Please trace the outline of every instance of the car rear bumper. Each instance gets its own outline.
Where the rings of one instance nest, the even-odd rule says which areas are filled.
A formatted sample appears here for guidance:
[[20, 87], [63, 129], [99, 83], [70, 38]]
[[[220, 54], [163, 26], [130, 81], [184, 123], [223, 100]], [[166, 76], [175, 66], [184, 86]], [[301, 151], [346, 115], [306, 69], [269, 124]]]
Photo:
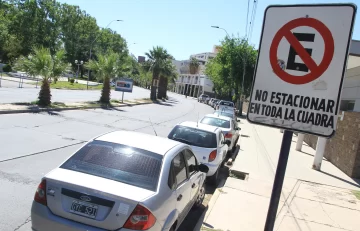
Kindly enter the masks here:
[[[31, 214], [32, 230], [35, 231], [80, 231], [106, 231], [106, 230], [80, 223], [54, 215], [49, 209], [48, 207], [34, 201], [33, 202], [31, 210]], [[157, 221], [154, 226], [147, 231], [160, 231], [161, 228]], [[121, 228], [117, 231], [130, 231], [132, 230]]]
[[219, 167], [219, 164], [215, 164], [203, 163], [205, 165], [209, 168], [209, 170], [206, 175], [207, 177], [211, 176], [215, 174]]

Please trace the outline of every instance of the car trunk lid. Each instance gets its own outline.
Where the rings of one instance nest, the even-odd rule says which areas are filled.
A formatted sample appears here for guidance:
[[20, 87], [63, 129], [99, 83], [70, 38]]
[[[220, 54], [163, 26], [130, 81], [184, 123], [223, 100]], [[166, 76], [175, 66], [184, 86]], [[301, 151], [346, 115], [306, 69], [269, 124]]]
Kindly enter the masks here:
[[123, 183], [108, 179], [66, 169], [58, 168], [48, 174], [45, 178], [47, 182], [47, 204], [50, 210], [55, 214], [62, 217], [82, 223], [104, 229], [111, 230], [115, 230], [122, 227], [138, 203], [139, 202], [156, 194], [156, 192]]

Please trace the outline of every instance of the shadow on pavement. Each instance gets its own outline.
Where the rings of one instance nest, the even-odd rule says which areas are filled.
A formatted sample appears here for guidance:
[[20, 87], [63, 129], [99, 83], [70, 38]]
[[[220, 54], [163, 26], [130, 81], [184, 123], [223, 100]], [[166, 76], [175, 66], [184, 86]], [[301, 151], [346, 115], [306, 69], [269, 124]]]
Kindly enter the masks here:
[[334, 175], [320, 170], [319, 172], [320, 172], [326, 175], [330, 176], [334, 178], [342, 181], [349, 184], [354, 186], [360, 188], [360, 179], [355, 180], [354, 178], [354, 180], [356, 183], [348, 181], [349, 180], [346, 180]]

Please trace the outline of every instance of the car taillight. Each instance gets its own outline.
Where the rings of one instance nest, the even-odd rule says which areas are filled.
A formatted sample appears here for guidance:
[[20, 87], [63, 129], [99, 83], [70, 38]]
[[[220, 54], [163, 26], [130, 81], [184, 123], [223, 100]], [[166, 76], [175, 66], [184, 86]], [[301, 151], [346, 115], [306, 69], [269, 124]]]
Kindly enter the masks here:
[[212, 151], [209, 155], [209, 160], [208, 161], [210, 162], [214, 161], [217, 155], [217, 150]]
[[150, 228], [155, 224], [156, 220], [154, 216], [149, 210], [144, 207], [140, 205], [137, 205], [129, 217], [124, 226], [124, 228], [134, 230], [146, 230]]
[[42, 180], [37, 189], [35, 195], [34, 200], [39, 203], [44, 205], [47, 206], [46, 191], [46, 180]]
[[225, 138], [232, 138], [232, 133], [227, 133], [225, 136]]

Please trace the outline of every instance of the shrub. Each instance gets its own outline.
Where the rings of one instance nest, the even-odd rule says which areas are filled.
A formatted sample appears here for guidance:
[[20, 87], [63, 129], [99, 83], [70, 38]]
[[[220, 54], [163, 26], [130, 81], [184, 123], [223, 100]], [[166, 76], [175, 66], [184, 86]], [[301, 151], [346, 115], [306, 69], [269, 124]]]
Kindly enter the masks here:
[[75, 79], [74, 78], [70, 78], [69, 81], [72, 85], [75, 81]]
[[12, 71], [12, 67], [11, 66], [7, 64], [8, 65], [4, 65], [3, 68], [3, 72], [11, 72]]

